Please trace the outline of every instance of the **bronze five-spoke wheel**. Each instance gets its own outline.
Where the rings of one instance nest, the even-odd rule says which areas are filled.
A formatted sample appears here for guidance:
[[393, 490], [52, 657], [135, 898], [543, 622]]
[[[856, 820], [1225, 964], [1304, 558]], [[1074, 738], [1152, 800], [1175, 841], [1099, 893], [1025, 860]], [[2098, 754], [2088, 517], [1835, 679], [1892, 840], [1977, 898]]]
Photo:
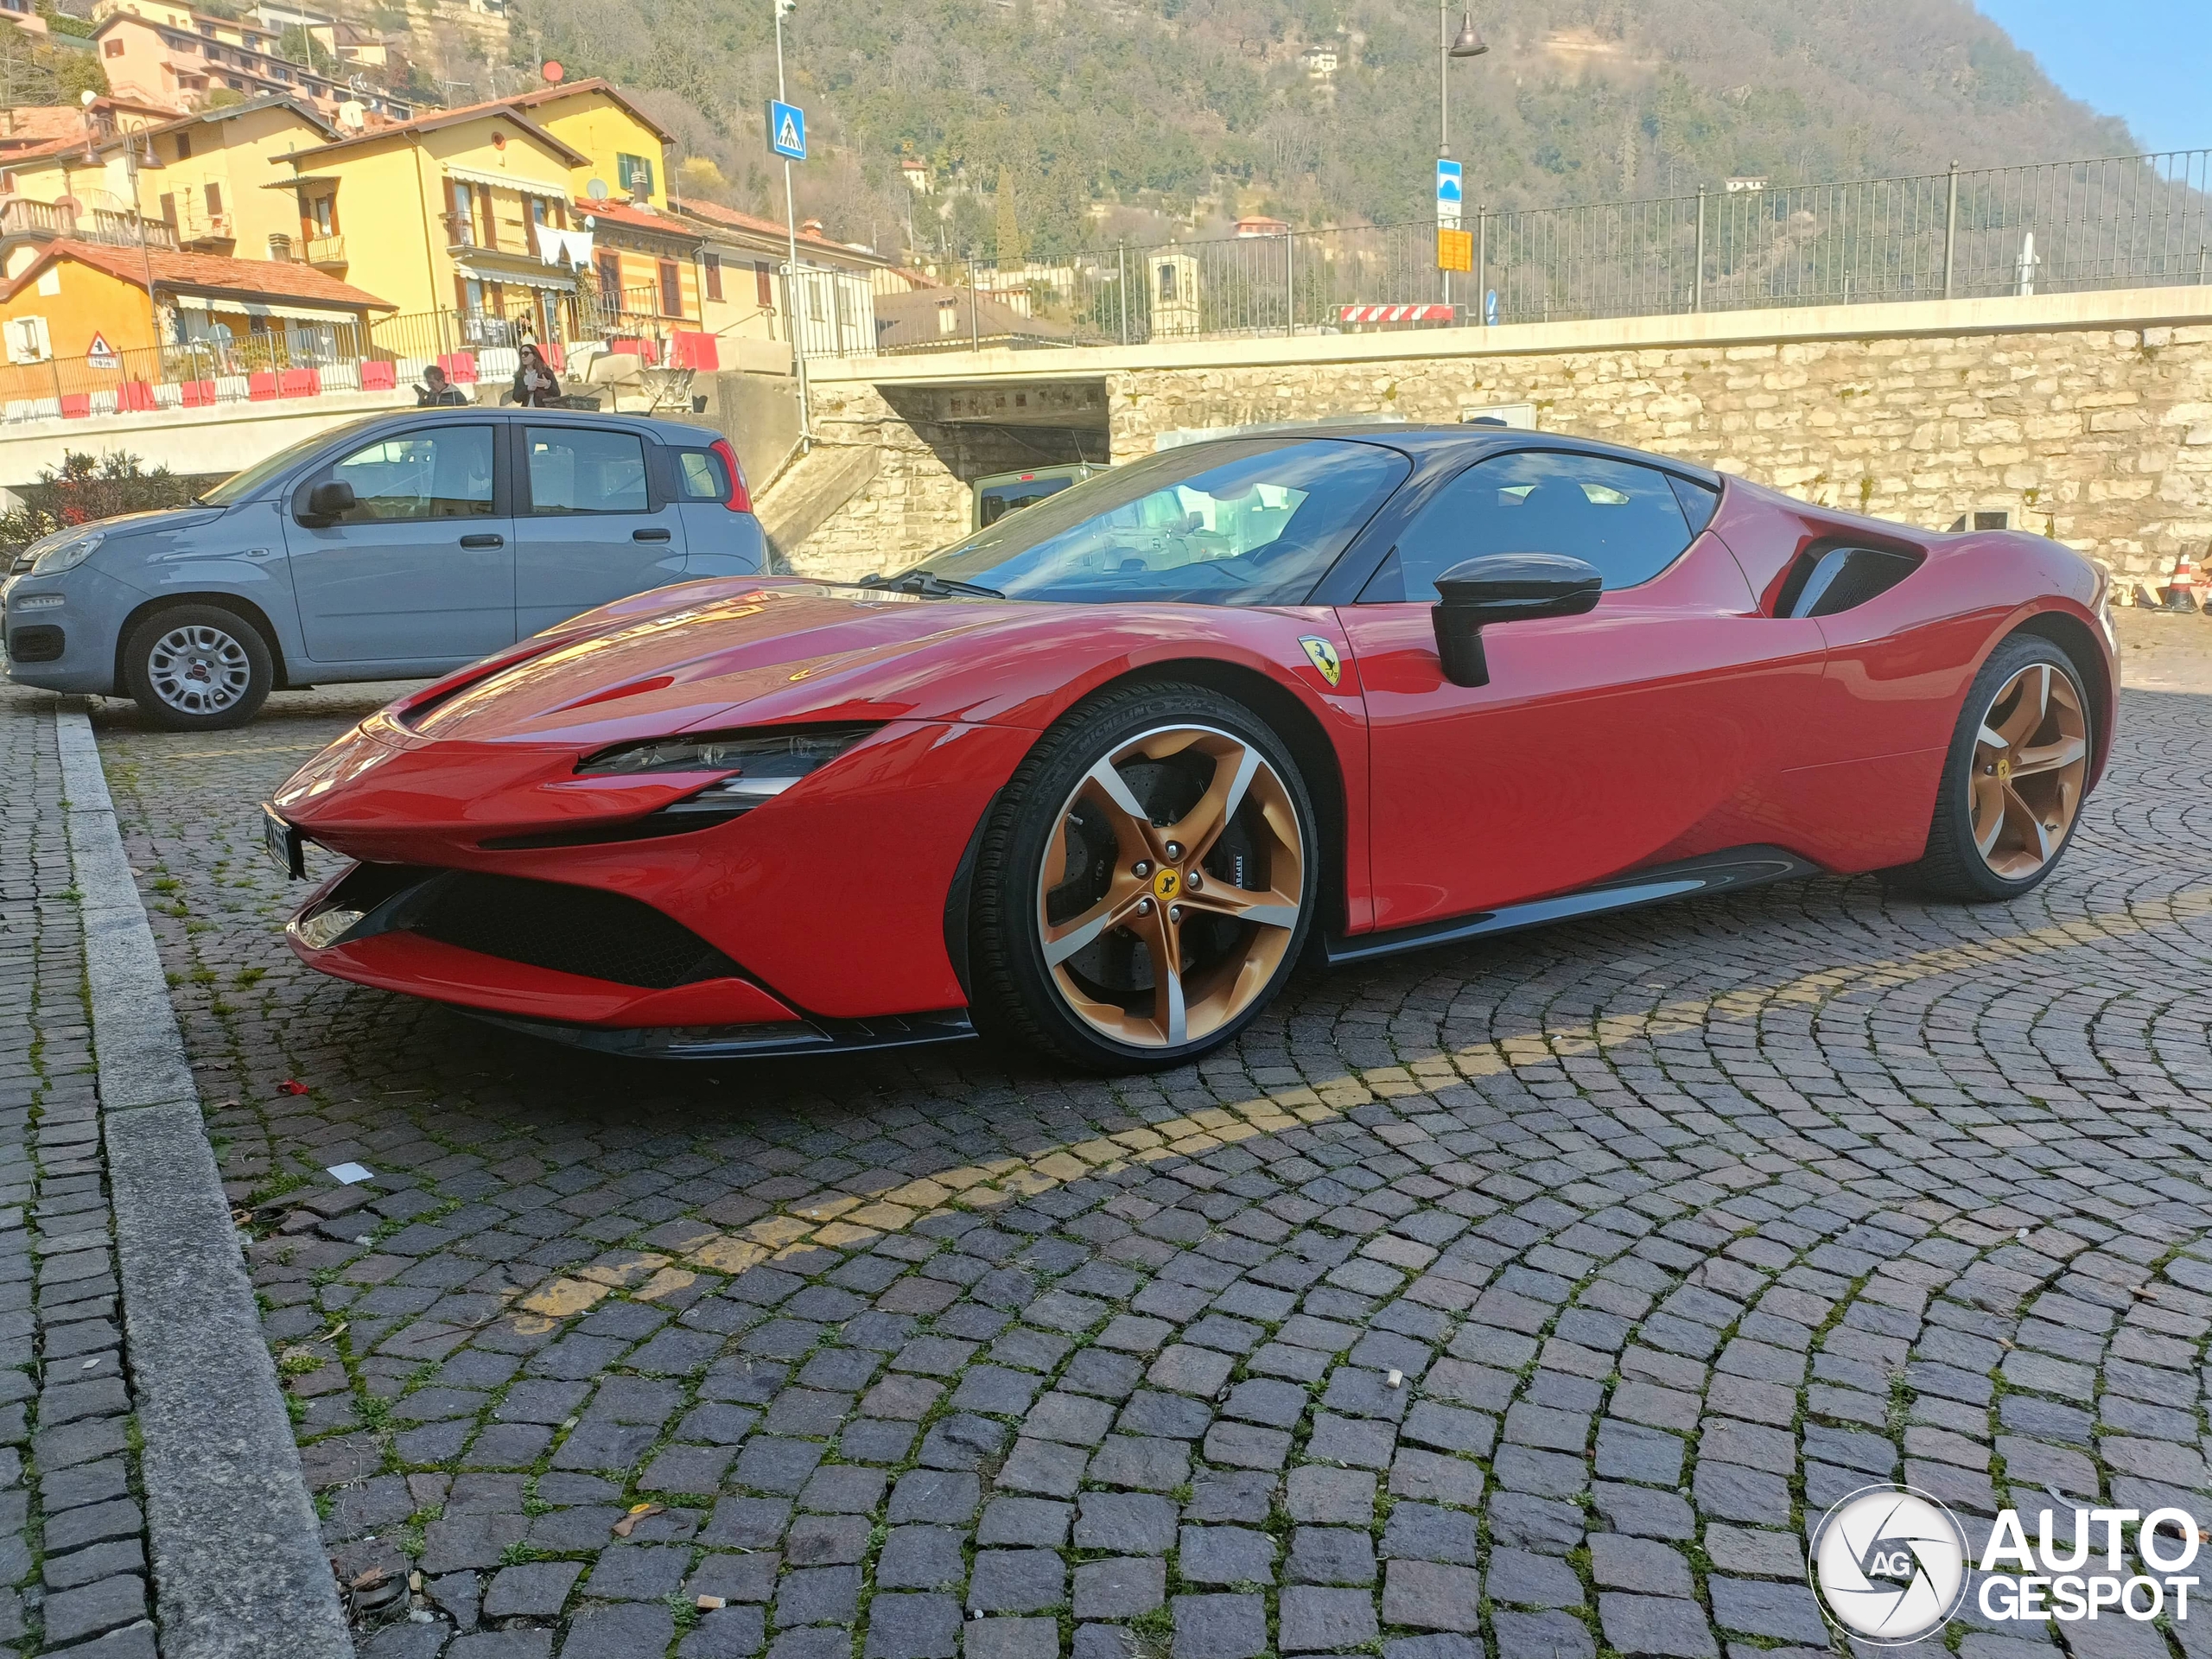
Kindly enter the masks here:
[[1991, 870], [2001, 878], [2016, 880], [2034, 875], [2048, 866], [2067, 838], [2082, 801], [2088, 766], [2088, 728], [2079, 689], [2064, 670], [2046, 661], [2023, 666], [2006, 681], [1983, 717], [1974, 737], [1971, 814], [1975, 849]]
[[2047, 876], [2074, 834], [2092, 770], [2095, 728], [2081, 672], [2053, 640], [2020, 633], [2002, 641], [1984, 664], [1963, 702], [1939, 792], [1925, 857], [1891, 876], [1935, 895], [1974, 900], [2010, 898], [2027, 892]]
[[1043, 741], [1015, 780], [988, 832], [977, 878], [977, 959], [989, 991], [978, 1011], [1031, 1040], [1085, 1064], [1117, 1069], [1185, 1062], [1230, 1039], [1283, 982], [1306, 934], [1314, 887], [1313, 811], [1294, 762], [1276, 734], [1236, 703], [1195, 687], [1151, 687], [1109, 695], [1080, 710]]

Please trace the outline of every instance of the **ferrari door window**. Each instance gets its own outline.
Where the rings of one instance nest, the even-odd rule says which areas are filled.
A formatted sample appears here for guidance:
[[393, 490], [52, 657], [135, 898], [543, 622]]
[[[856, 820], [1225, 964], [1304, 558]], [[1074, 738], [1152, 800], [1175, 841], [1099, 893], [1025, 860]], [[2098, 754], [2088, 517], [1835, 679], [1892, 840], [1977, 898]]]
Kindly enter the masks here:
[[1488, 554], [1535, 552], [1564, 555], [1584, 560], [1600, 571], [1606, 590], [1634, 587], [1658, 575], [1687, 549], [1693, 534], [1667, 474], [1648, 467], [1594, 456], [1560, 452], [1517, 451], [1478, 463], [1452, 480], [1407, 527], [1390, 557], [1362, 595], [1363, 602], [1434, 601], [1436, 575], [1464, 560]]
[[1247, 605], [1298, 603], [1411, 467], [1404, 454], [1380, 445], [1349, 441], [1232, 440], [1178, 448], [1112, 469], [1011, 513], [921, 563], [916, 571], [995, 589], [1010, 597], [1085, 601], [1150, 600]]
[[357, 505], [342, 518], [348, 523], [487, 516], [493, 511], [493, 433], [490, 426], [442, 426], [380, 439], [334, 463], [327, 480], [352, 486]]
[[529, 427], [524, 431], [530, 511], [535, 513], [645, 512], [650, 511], [643, 442], [635, 434], [587, 429]]

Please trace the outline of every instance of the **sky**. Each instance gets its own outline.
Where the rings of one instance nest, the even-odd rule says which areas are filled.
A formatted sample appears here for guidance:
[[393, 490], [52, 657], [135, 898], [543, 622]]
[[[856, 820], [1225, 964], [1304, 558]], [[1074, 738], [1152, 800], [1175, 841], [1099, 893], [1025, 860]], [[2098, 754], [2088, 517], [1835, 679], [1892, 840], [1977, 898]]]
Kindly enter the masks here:
[[2004, 27], [2064, 91], [2102, 113], [2122, 117], [2151, 150], [2212, 148], [2212, 0], [1976, 0], [1981, 12]]

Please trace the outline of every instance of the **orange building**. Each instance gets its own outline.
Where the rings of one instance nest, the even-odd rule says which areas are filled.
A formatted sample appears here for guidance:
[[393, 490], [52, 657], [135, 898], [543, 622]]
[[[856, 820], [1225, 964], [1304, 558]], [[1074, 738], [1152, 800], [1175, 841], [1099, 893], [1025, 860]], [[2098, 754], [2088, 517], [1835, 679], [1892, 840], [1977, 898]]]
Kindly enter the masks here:
[[248, 352], [255, 335], [345, 328], [361, 332], [372, 313], [390, 312], [391, 304], [308, 265], [60, 240], [47, 244], [20, 274], [0, 289], [0, 332], [13, 365], [148, 353], [156, 346], [171, 353], [204, 340], [210, 362]]

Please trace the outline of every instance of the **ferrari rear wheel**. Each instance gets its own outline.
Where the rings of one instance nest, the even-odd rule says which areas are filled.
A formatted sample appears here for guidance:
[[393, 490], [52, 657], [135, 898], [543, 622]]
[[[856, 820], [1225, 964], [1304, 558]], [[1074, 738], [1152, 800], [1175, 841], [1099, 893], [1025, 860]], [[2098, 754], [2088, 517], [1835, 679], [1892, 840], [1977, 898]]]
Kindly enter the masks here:
[[2024, 633], [2005, 640], [1985, 664], [1965, 701], [1947, 762], [1925, 856], [1897, 874], [1908, 884], [1938, 896], [1972, 901], [2001, 900], [2026, 893], [2049, 876], [2075, 829], [2093, 758], [2088, 698], [2070, 658], [2050, 639]]
[[1110, 692], [1082, 707], [1041, 741], [1001, 799], [981, 848], [975, 922], [979, 1018], [987, 1025], [1094, 1070], [1131, 1071], [1184, 1065], [1230, 1040], [1278, 991], [1304, 945], [1313, 910], [1318, 865], [1311, 801], [1294, 760], [1275, 734], [1241, 704], [1200, 687], [1166, 684]]

